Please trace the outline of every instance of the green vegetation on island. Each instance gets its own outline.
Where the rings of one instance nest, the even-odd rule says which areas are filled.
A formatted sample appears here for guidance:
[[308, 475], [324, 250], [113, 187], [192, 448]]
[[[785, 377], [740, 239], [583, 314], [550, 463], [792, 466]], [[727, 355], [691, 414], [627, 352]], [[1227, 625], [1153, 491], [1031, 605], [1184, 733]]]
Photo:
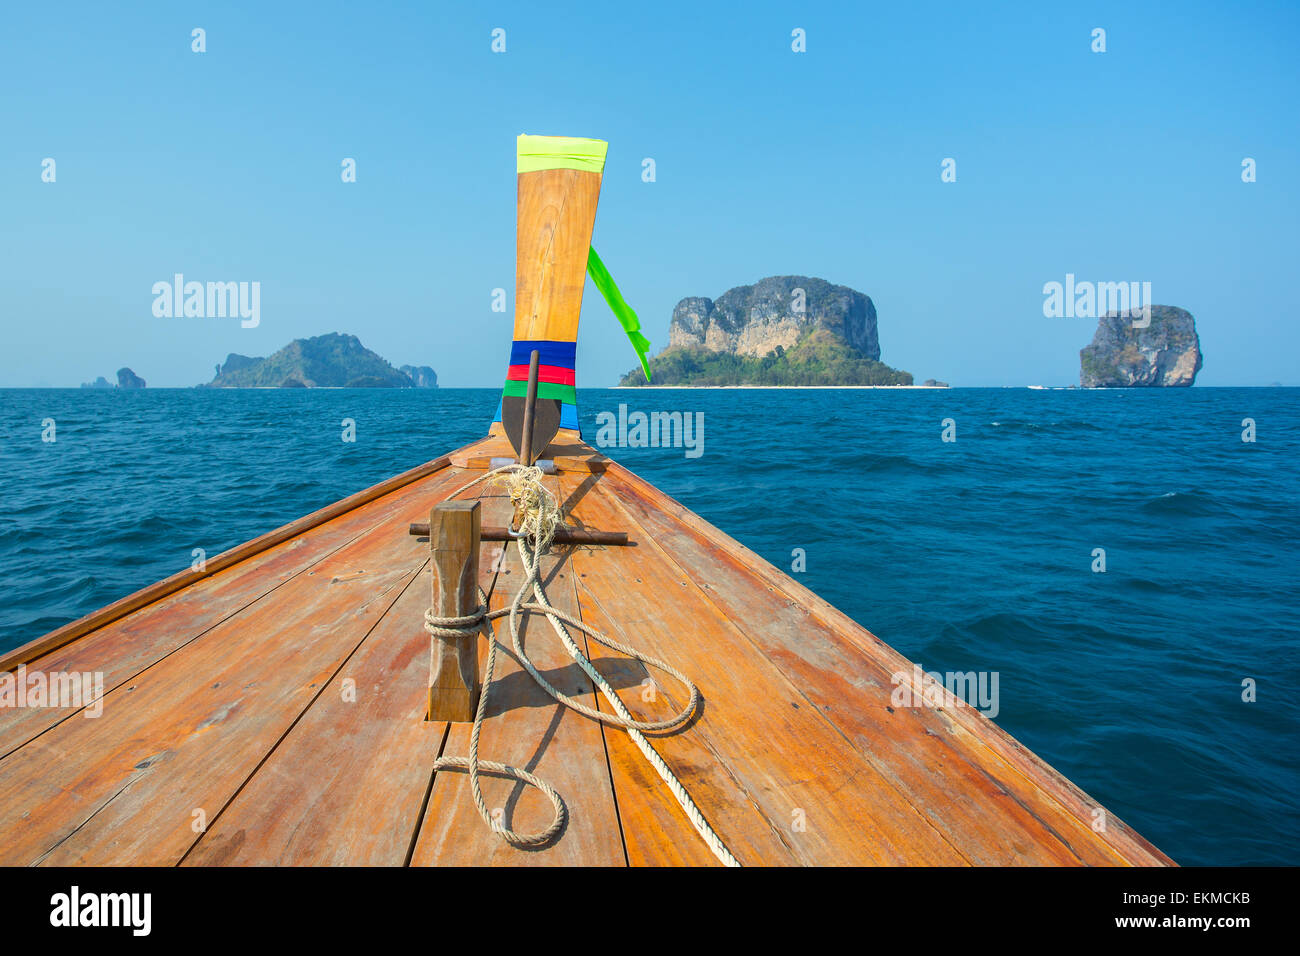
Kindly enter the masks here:
[[408, 366], [398, 369], [374, 352], [364, 347], [356, 336], [336, 332], [305, 339], [298, 339], [266, 358], [250, 357], [232, 353], [222, 365], [217, 366], [215, 379], [207, 387], [315, 387], [386, 388], [437, 387], [436, 374], [428, 366]]
[[638, 368], [623, 377], [620, 385], [767, 386], [815, 386], [912, 385], [912, 375], [881, 363], [875, 306], [865, 293], [815, 277], [792, 275], [767, 277], [751, 285], [733, 287], [717, 299], [686, 297], [673, 309], [667, 349], [651, 359], [651, 384]]
[[739, 385], [777, 386], [814, 385], [912, 385], [912, 373], [895, 369], [881, 362], [865, 357], [827, 330], [815, 329], [806, 333], [789, 349], [779, 345], [762, 358], [687, 346], [668, 349], [651, 359], [652, 383], [647, 383], [639, 367], [627, 373], [620, 382], [620, 386], [666, 385], [720, 386]]

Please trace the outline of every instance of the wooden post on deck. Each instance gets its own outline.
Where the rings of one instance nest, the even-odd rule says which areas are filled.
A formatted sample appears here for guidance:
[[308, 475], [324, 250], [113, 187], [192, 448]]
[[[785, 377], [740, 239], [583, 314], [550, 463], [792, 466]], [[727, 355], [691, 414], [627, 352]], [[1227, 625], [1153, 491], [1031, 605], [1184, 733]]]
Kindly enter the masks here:
[[531, 351], [529, 374], [522, 423], [519, 463], [525, 466], [531, 466], [535, 459], [532, 451], [536, 404], [538, 388], [540, 355], [540, 351], [535, 349]]
[[[431, 510], [429, 535], [433, 573], [431, 606], [439, 617], [460, 617], [471, 614], [478, 605], [478, 575], [481, 515], [479, 501], [452, 500], [440, 503]], [[479, 635], [459, 637], [431, 636], [428, 720], [472, 722], [479, 702], [481, 683], [479, 667]]]

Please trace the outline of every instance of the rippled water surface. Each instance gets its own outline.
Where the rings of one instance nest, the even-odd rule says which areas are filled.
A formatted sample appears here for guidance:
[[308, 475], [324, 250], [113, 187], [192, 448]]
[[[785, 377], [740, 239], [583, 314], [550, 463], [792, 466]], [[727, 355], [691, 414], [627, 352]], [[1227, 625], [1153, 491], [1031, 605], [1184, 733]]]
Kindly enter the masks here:
[[[704, 454], [688, 459], [682, 448], [607, 449], [613, 456], [785, 570], [798, 547], [807, 555], [802, 581], [928, 670], [998, 672], [1000, 724], [1183, 864], [1294, 863], [1300, 836], [1297, 684], [1300, 680], [1300, 389], [1198, 389], [1163, 391], [909, 390], [579, 391], [579, 406], [589, 439], [600, 410], [704, 412]], [[148, 390], [142, 391], [0, 390], [0, 577], [0, 649], [13, 647], [189, 565], [194, 547], [211, 555], [481, 436], [497, 402], [496, 391], [283, 390]], [[1242, 419], [1255, 420], [1258, 441], [1242, 442]], [[356, 421], [356, 443], [341, 441], [345, 417]], [[1257, 702], [1241, 700], [1247, 678], [1257, 682]], [[942, 420], [951, 418], [957, 441], [941, 441]], [[1097, 548], [1105, 549], [1106, 573], [1092, 572]], [[54, 443], [41, 441], [45, 418], [55, 422]]]

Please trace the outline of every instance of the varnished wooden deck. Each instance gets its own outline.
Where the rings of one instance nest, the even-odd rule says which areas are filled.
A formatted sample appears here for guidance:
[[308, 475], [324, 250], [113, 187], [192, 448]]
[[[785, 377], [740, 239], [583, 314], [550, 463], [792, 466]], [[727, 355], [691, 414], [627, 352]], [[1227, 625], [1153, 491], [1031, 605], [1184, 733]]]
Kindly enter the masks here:
[[[481, 741], [481, 756], [529, 769], [558, 788], [570, 810], [566, 832], [546, 850], [515, 850], [488, 831], [475, 812], [464, 773], [431, 771], [438, 754], [467, 754], [469, 725], [425, 722], [429, 639], [420, 625], [431, 594], [428, 543], [407, 534], [407, 526], [469, 478], [489, 449], [481, 442], [213, 560], [205, 575], [182, 574], [3, 657], [0, 669], [103, 672], [105, 697], [99, 718], [57, 708], [0, 708], [0, 864], [713, 865], [714, 859], [626, 734], [561, 708], [503, 652]], [[1112, 815], [1094, 832], [1094, 801], [970, 707], [890, 708], [891, 674], [911, 671], [910, 662], [778, 570], [626, 470], [612, 463], [604, 472], [564, 471], [550, 480], [573, 524], [629, 532], [633, 547], [563, 549], [545, 565], [550, 599], [618, 639], [674, 663], [697, 681], [704, 698], [702, 713], [685, 731], [652, 739], [733, 853], [745, 864], [1168, 864], [1166, 857]], [[643, 700], [644, 668], [588, 642], [588, 651], [638, 718], [664, 717], [684, 703], [670, 677], [661, 677], [656, 700]], [[606, 706], [542, 620], [527, 631], [529, 653], [558, 688]], [[551, 808], [536, 790], [485, 775], [485, 797], [520, 830], [541, 829]], [[507, 604], [522, 573], [513, 549], [484, 543], [481, 580], [494, 608]], [[483, 524], [508, 524], [509, 501], [484, 492]]]

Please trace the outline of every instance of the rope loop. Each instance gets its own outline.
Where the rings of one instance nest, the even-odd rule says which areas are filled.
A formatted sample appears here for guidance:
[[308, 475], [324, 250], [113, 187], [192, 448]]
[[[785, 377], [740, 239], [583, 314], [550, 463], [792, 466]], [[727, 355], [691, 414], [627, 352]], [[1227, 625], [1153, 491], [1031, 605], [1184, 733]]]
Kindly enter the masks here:
[[454, 638], [478, 635], [487, 616], [485, 598], [480, 590], [480, 604], [472, 613], [461, 617], [438, 617], [431, 608], [427, 609], [424, 616], [426, 630], [433, 636]]
[[[514, 846], [545, 847], [562, 832], [567, 816], [565, 804], [557, 791], [534, 774], [503, 763], [478, 759], [479, 739], [493, 680], [498, 645], [489, 621], [508, 615], [512, 643], [518, 660], [535, 682], [560, 704], [601, 723], [625, 729], [674, 796], [699, 835], [724, 866], [740, 866], [689, 795], [684, 786], [648, 741], [644, 733], [663, 732], [681, 727], [697, 712], [702, 695], [687, 675], [663, 661], [613, 640], [593, 627], [550, 604], [540, 577], [540, 562], [562, 520], [555, 498], [541, 483], [541, 470], [516, 464], [488, 471], [448, 495], [450, 500], [484, 480], [506, 485], [520, 519], [516, 542], [525, 573], [523, 581], [508, 607], [488, 612], [488, 596], [479, 588], [479, 606], [470, 614], [458, 617], [439, 617], [430, 607], [425, 614], [425, 629], [433, 636], [459, 638], [485, 633], [489, 646], [481, 694], [472, 726], [469, 757], [442, 756], [435, 760], [434, 769], [467, 770], [476, 809], [489, 828]], [[603, 645], [671, 675], [689, 689], [689, 701], [676, 715], [661, 721], [637, 721], [615, 691], [571, 637], [570, 626]], [[561, 692], [545, 679], [525, 652], [520, 624], [523, 613], [543, 613], [571, 658], [579, 665], [613, 708], [613, 713], [599, 711]], [[555, 810], [551, 824], [537, 833], [521, 834], [491, 817], [481, 791], [479, 776], [482, 772], [514, 779], [543, 791]]]

